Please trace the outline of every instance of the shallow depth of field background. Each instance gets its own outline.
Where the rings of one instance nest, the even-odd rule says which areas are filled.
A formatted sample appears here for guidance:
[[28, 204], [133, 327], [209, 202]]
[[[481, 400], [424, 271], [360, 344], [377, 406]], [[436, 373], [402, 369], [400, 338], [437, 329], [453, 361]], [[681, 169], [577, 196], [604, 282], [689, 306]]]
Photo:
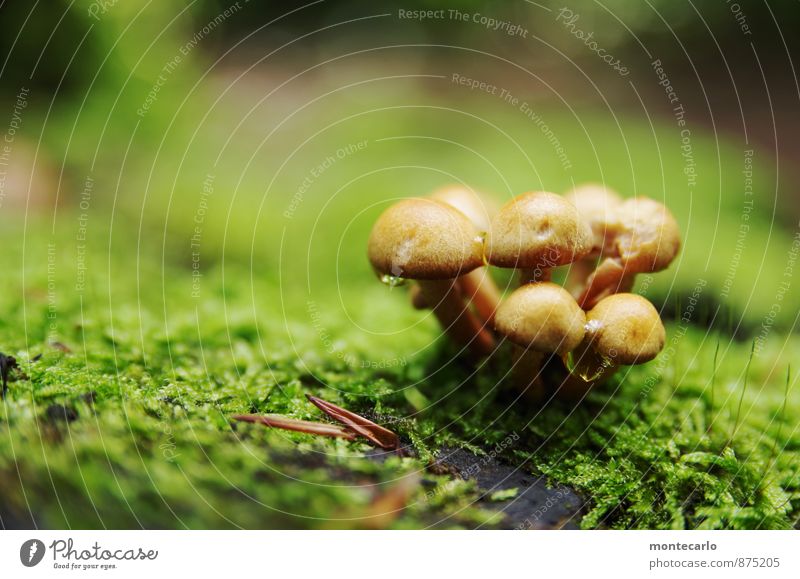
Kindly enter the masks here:
[[[524, 441], [502, 451], [503, 462], [578, 490], [586, 502], [575, 522], [586, 527], [792, 527], [800, 514], [797, 418], [800, 395], [793, 387], [800, 299], [800, 232], [797, 47], [800, 11], [795, 3], [732, 2], [427, 2], [123, 2], [6, 2], [0, 5], [0, 257], [4, 281], [0, 301], [0, 351], [17, 357], [26, 376], [11, 382], [0, 419], [0, 517], [4, 526], [147, 527], [408, 527], [504, 525], [473, 483], [448, 485], [423, 467], [444, 448], [465, 447], [477, 455], [515, 433]], [[430, 314], [411, 310], [406, 291], [380, 285], [365, 258], [366, 238], [377, 215], [392, 202], [452, 182], [467, 184], [499, 204], [528, 189], [561, 192], [586, 181], [602, 182], [626, 196], [647, 195], [668, 205], [683, 229], [684, 249], [668, 271], [639, 278], [638, 291], [656, 303], [668, 325], [668, 348], [659, 360], [629, 372], [576, 409], [530, 409], [503, 388], [503, 368], [478, 368], [446, 347]], [[310, 391], [360, 410], [393, 417], [418, 456], [377, 463], [362, 458], [368, 447], [229, 425], [233, 412], [261, 412], [320, 419], [302, 396]], [[415, 477], [392, 517], [379, 513], [383, 492], [402, 478]], [[511, 276], [495, 272], [504, 288]]]

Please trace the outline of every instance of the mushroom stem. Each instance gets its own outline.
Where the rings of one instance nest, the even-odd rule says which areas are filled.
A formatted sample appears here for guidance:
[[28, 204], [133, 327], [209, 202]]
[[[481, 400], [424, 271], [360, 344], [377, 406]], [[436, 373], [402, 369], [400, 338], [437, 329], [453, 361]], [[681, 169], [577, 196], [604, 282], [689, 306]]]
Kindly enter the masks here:
[[[458, 278], [453, 282], [458, 286], [464, 299], [471, 303], [480, 319], [487, 323], [492, 323], [495, 312], [501, 301], [500, 291], [488, 272], [488, 268], [481, 267]], [[410, 290], [410, 300], [414, 308], [418, 310], [426, 309], [430, 306], [425, 300], [419, 285], [413, 284]]]
[[582, 308], [586, 310], [592, 309], [602, 298], [616, 292], [622, 283], [626, 275], [625, 270], [618, 260], [611, 258], [606, 258], [589, 277], [578, 301]]
[[429, 306], [425, 301], [422, 295], [422, 292], [418, 284], [415, 283], [411, 285], [409, 292], [409, 296], [412, 306], [417, 310], [421, 310], [425, 309]]
[[458, 344], [469, 348], [478, 355], [486, 355], [492, 352], [495, 346], [495, 341], [492, 335], [465, 303], [460, 286], [453, 280], [418, 280], [422, 300], [431, 307], [445, 332]]
[[501, 299], [500, 291], [491, 276], [487, 267], [480, 267], [458, 278], [457, 282], [462, 293], [465, 298], [470, 301], [479, 317], [485, 322], [492, 323], [497, 307], [499, 306]]
[[617, 293], [629, 293], [633, 290], [635, 283], [635, 279], [636, 273], [628, 273], [624, 274], [617, 287]]
[[[599, 265], [594, 274], [589, 278], [586, 286], [578, 300], [584, 309], [591, 309], [603, 298], [616, 293], [628, 293], [633, 286], [634, 275], [638, 273], [654, 273], [666, 269], [680, 250], [680, 233], [678, 225], [671, 213], [663, 204], [643, 197], [629, 199], [614, 207], [611, 216], [606, 216], [605, 222], [595, 223], [595, 251], [600, 248], [606, 257]], [[601, 238], [599, 229], [602, 225], [604, 231]]]
[[577, 299], [581, 294], [586, 286], [588, 280], [595, 268], [596, 262], [596, 258], [583, 258], [569, 265], [565, 284], [565, 288]]
[[543, 400], [545, 393], [545, 386], [542, 377], [542, 366], [546, 355], [538, 351], [516, 345], [514, 345], [512, 352], [512, 380], [516, 388], [520, 390], [526, 397], [533, 402], [539, 402]]

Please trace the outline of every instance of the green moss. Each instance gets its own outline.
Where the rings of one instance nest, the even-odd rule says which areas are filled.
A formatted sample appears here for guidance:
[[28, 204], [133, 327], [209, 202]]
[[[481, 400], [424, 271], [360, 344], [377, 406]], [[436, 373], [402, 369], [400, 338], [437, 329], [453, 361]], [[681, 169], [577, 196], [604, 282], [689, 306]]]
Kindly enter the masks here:
[[[552, 403], [540, 409], [522, 401], [505, 384], [506, 352], [474, 367], [474, 360], [453, 356], [432, 321], [407, 307], [405, 294], [365, 279], [364, 291], [344, 298], [355, 317], [340, 316], [336, 295], [314, 301], [319, 314], [309, 319], [303, 292], [283, 292], [268, 279], [256, 279], [234, 265], [204, 274], [201, 299], [186, 299], [190, 270], [173, 269], [162, 278], [157, 253], [143, 247], [138, 263], [128, 247], [113, 248], [113, 261], [102, 251], [89, 252], [91, 290], [76, 294], [68, 231], [52, 240], [62, 251], [49, 280], [46, 266], [26, 268], [25, 280], [6, 266], [9, 290], [0, 297], [2, 350], [17, 357], [27, 378], [12, 382], [0, 416], [0, 492], [5, 520], [51, 527], [356, 527], [377, 525], [399, 527], [468, 527], [499, 520], [487, 507], [474, 504], [480, 494], [473, 483], [427, 473], [425, 467], [444, 444], [484, 453], [496, 448], [500, 458], [578, 490], [589, 501], [583, 527], [646, 528], [789, 528], [800, 516], [800, 439], [793, 424], [800, 411], [800, 392], [786, 381], [786, 369], [798, 337], [773, 334], [749, 362], [750, 345], [690, 327], [671, 324], [668, 350], [652, 364], [621, 371], [611, 383], [592, 392], [581, 405]], [[303, 397], [308, 391], [359, 412], [378, 415], [415, 448], [418, 456], [381, 461], [368, 458], [370, 446], [229, 422], [235, 412], [266, 412], [319, 421], [321, 414]], [[422, 472], [399, 515], [379, 516], [374, 510], [401, 479]], [[398, 335], [372, 335], [362, 327], [380, 315], [392, 327], [414, 326]], [[47, 416], [50, 404], [63, 404], [77, 411], [77, 420], [67, 422]], [[45, 240], [28, 240], [28, 255], [37, 254]], [[71, 347], [71, 354], [47, 346], [54, 338]]]

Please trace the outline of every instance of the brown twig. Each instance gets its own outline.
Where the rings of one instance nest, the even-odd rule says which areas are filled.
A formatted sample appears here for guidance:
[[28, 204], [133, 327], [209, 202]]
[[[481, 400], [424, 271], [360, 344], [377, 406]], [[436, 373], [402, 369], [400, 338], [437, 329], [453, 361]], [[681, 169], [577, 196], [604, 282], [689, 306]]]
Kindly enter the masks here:
[[306, 394], [307, 399], [330, 417], [344, 424], [351, 430], [366, 438], [381, 448], [388, 450], [395, 450], [400, 448], [400, 440], [397, 434], [361, 416], [310, 394]]
[[252, 423], [262, 424], [267, 426], [280, 429], [324, 436], [344, 438], [351, 441], [356, 438], [356, 433], [352, 430], [331, 424], [292, 419], [280, 416], [247, 414], [248, 415], [236, 415], [232, 417], [234, 420]]

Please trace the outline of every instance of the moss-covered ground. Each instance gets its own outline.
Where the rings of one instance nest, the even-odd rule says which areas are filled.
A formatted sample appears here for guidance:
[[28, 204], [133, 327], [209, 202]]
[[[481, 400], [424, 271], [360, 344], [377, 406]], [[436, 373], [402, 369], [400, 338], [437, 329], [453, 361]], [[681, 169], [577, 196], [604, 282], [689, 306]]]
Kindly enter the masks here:
[[[521, 399], [504, 384], [509, 355], [503, 349], [482, 364], [454, 350], [441, 339], [433, 319], [411, 309], [401, 289], [390, 290], [368, 277], [359, 291], [316, 285], [312, 300], [304, 290], [288, 291], [271, 275], [253, 276], [249, 267], [217, 264], [204, 270], [200, 297], [190, 298], [191, 270], [164, 263], [157, 244], [129, 243], [137, 234], [120, 225], [112, 235], [97, 230], [82, 259], [91, 274], [81, 288], [73, 227], [56, 229], [52, 236], [34, 237], [15, 230], [4, 234], [3, 291], [0, 295], [0, 349], [18, 360], [21, 371], [13, 374], [0, 416], [0, 515], [4, 526], [195, 528], [220, 527], [271, 528], [475, 527], [503, 524], [473, 483], [428, 468], [441, 447], [463, 447], [478, 455], [495, 451], [501, 461], [578, 491], [588, 501], [579, 524], [586, 528], [791, 528], [800, 517], [800, 392], [787, 372], [798, 347], [798, 337], [773, 333], [752, 353], [752, 341], [731, 339], [722, 322], [710, 330], [695, 322], [714, 317], [709, 306], [688, 325], [678, 318], [668, 324], [668, 345], [661, 357], [648, 365], [624, 370], [578, 405], [554, 402], [539, 408]], [[308, 392], [380, 420], [399, 434], [413, 453], [376, 460], [370, 445], [231, 423], [231, 414], [252, 412], [281, 414], [299, 419], [325, 419], [303, 396]], [[493, 499], [513, 501], [513, 489]], [[378, 319], [388, 336], [371, 331]]]

